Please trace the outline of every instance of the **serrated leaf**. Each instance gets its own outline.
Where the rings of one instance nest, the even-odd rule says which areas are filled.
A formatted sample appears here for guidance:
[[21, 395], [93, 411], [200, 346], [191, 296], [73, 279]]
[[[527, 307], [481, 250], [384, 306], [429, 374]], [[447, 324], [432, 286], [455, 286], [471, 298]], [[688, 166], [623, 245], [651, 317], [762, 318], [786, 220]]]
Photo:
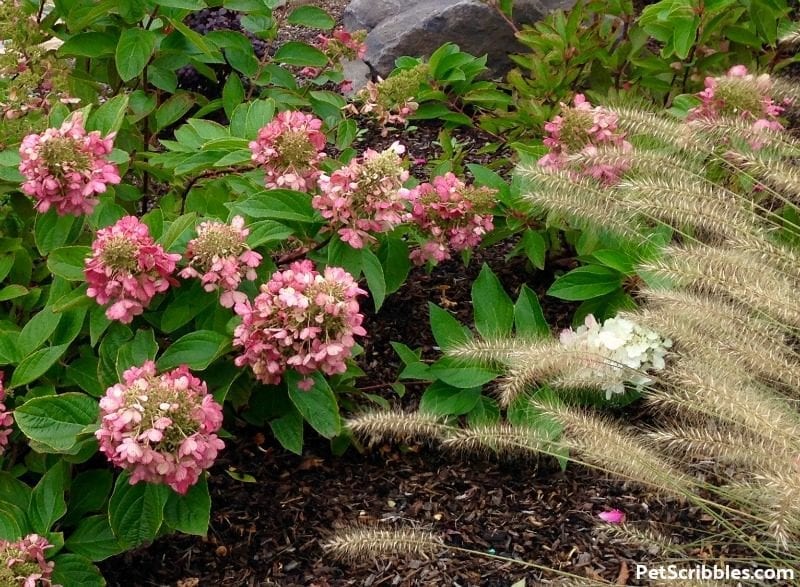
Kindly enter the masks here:
[[138, 76], [145, 68], [156, 46], [156, 36], [154, 32], [136, 27], [132, 27], [123, 30], [118, 41], [115, 53], [115, 62], [120, 78], [124, 81], [128, 81]]
[[[285, 375], [286, 382], [289, 392], [289, 398], [302, 416], [319, 434], [327, 438], [332, 438], [340, 433], [341, 427], [338, 404], [332, 390], [323, 376], [317, 372], [308, 376], [303, 376], [293, 371], [287, 371]], [[313, 379], [313, 387], [306, 392], [297, 386], [305, 378]]]
[[17, 347], [21, 356], [28, 356], [40, 347], [53, 333], [56, 329], [63, 315], [54, 313], [49, 305], [33, 316], [22, 329], [17, 340]]
[[230, 118], [235, 108], [243, 102], [245, 97], [245, 91], [241, 79], [238, 74], [232, 73], [228, 78], [223, 88], [222, 96], [223, 102], [223, 107], [227, 117]]
[[185, 92], [180, 92], [173, 95], [162, 104], [156, 112], [156, 130], [160, 130], [180, 120], [195, 104], [194, 98], [189, 94]]
[[472, 298], [475, 320], [475, 326], [479, 333], [485, 337], [507, 336], [511, 333], [514, 315], [514, 306], [512, 300], [505, 291], [499, 280], [491, 270], [488, 265], [484, 264], [478, 277], [472, 285]]
[[471, 337], [469, 330], [460, 324], [451, 314], [434, 304], [429, 302], [428, 304], [431, 328], [435, 339], [441, 349], [446, 350], [454, 347], [464, 342], [468, 341]]
[[243, 201], [233, 204], [233, 208], [237, 211], [253, 218], [264, 218], [302, 222], [307, 223], [314, 222], [318, 220], [311, 205], [311, 197], [307, 194], [290, 190], [280, 190], [276, 189], [258, 193]]
[[550, 332], [549, 326], [545, 318], [536, 293], [527, 286], [523, 284], [517, 301], [514, 307], [514, 319], [516, 336], [524, 338], [537, 338], [549, 336]]
[[302, 454], [304, 430], [304, 421], [302, 416], [293, 406], [290, 411], [279, 418], [274, 419], [269, 422], [270, 427], [275, 437], [284, 448], [298, 455]]
[[27, 514], [31, 526], [36, 533], [43, 535], [49, 532], [53, 524], [66, 513], [66, 503], [64, 496], [66, 481], [66, 464], [62, 461], [57, 461], [41, 478], [32, 491], [30, 503]]
[[206, 536], [210, 520], [211, 502], [207, 481], [205, 474], [191, 487], [185, 495], [180, 495], [172, 491], [164, 509], [164, 519], [166, 524], [182, 533], [200, 536]]
[[215, 298], [204, 291], [199, 280], [194, 280], [182, 286], [170, 303], [164, 310], [161, 317], [161, 328], [163, 332], [170, 333], [187, 324], [209, 306], [215, 302]]
[[126, 94], [120, 94], [103, 103], [99, 108], [92, 113], [87, 121], [87, 130], [94, 131], [99, 131], [102, 136], [106, 136], [110, 133], [118, 131], [123, 123], [130, 97]]
[[539, 232], [528, 229], [523, 235], [522, 242], [522, 247], [531, 263], [538, 269], [543, 269], [545, 264], [545, 259], [547, 250], [547, 246], [545, 240]]
[[468, 423], [471, 427], [491, 425], [497, 423], [500, 419], [500, 408], [495, 400], [482, 394], [475, 406], [467, 415]]
[[171, 490], [164, 485], [141, 483], [132, 485], [128, 482], [130, 477], [128, 473], [123, 473], [118, 477], [113, 493], [109, 502], [108, 514], [111, 528], [121, 545], [127, 548], [131, 548], [152, 540], [156, 537], [163, 520], [163, 512]]
[[21, 481], [6, 471], [0, 471], [0, 501], [15, 505], [23, 510], [27, 509], [30, 502], [31, 488]]
[[308, 5], [298, 7], [292, 11], [287, 20], [289, 24], [297, 25], [325, 30], [332, 29], [335, 25], [335, 20], [325, 11], [319, 7]]
[[93, 515], [80, 520], [77, 526], [65, 541], [65, 548], [92, 561], [101, 561], [118, 554], [124, 550], [113, 533], [107, 515]]
[[274, 221], [268, 220], [254, 222], [248, 226], [250, 232], [247, 238], [247, 243], [251, 248], [255, 248], [270, 242], [279, 242], [285, 240], [294, 233], [294, 230], [284, 225]]
[[154, 359], [159, 348], [153, 330], [147, 329], [137, 331], [132, 341], [127, 342], [120, 347], [117, 353], [116, 364], [117, 373], [122, 381], [123, 374], [129, 367], [142, 365], [145, 361]]
[[176, 244], [182, 235], [194, 227], [196, 223], [197, 215], [193, 212], [180, 216], [172, 221], [167, 229], [157, 241], [168, 253]]
[[392, 293], [400, 289], [405, 282], [410, 271], [411, 265], [409, 258], [408, 246], [402, 239], [391, 237], [385, 240], [378, 252], [379, 257], [383, 266], [387, 293]]
[[15, 541], [23, 538], [26, 531], [21, 523], [24, 521], [24, 510], [12, 504], [6, 504], [0, 500], [0, 540]]
[[30, 400], [17, 408], [14, 413], [16, 423], [25, 436], [34, 441], [47, 446], [57, 453], [68, 453], [76, 444], [78, 435], [90, 424], [95, 422], [100, 411], [96, 400], [82, 393], [65, 393], [60, 395], [39, 397]]
[[558, 278], [546, 293], [551, 296], [570, 301], [580, 301], [597, 297], [607, 294], [621, 287], [624, 275], [613, 269], [603, 266], [589, 265], [587, 266], [579, 267]]
[[361, 249], [362, 269], [367, 281], [368, 287], [374, 303], [375, 311], [378, 312], [383, 303], [386, 293], [386, 285], [384, 275], [383, 268], [379, 260], [372, 251], [367, 248]]
[[392, 347], [401, 359], [404, 364], [412, 364], [420, 361], [421, 351], [414, 351], [406, 345], [402, 343], [392, 341], [390, 343]]
[[304, 67], [325, 67], [328, 63], [328, 57], [320, 50], [305, 43], [298, 41], [289, 41], [281, 46], [276, 52], [274, 58], [277, 62], [289, 65]]
[[54, 566], [51, 578], [54, 584], [58, 584], [66, 586], [71, 585], [79, 585], [82, 587], [104, 587], [106, 583], [97, 567], [91, 563], [88, 559], [76, 554], [59, 554], [53, 558]]
[[58, 215], [54, 208], [45, 213], [37, 215], [34, 227], [34, 237], [37, 248], [44, 257], [52, 251], [69, 243], [72, 237], [76, 238], [84, 224], [82, 216], [80, 219], [70, 215], [62, 216]]
[[9, 387], [13, 388], [28, 384], [39, 378], [47, 372], [64, 353], [67, 349], [68, 345], [65, 344], [41, 349], [24, 358], [14, 370]]
[[448, 357], [444, 357], [429, 367], [429, 375], [451, 386], [461, 389], [479, 387], [497, 378], [499, 374], [496, 372], [486, 368], [467, 365], [459, 364]]
[[74, 523], [81, 519], [88, 513], [101, 511], [109, 497], [113, 484], [113, 476], [110, 470], [94, 469], [79, 473], [73, 479], [69, 491], [69, 496], [67, 512], [65, 523], [70, 522]]
[[63, 278], [69, 281], [84, 281], [84, 275], [85, 259], [91, 255], [91, 249], [86, 246], [67, 246], [53, 250], [47, 259], [47, 266], [53, 274]]
[[93, 58], [114, 54], [117, 44], [117, 38], [112, 34], [93, 31], [83, 33], [79, 33], [70, 37], [58, 48], [57, 53], [60, 56], [77, 56]]
[[172, 369], [182, 364], [188, 365], [191, 369], [202, 370], [206, 368], [217, 358], [226, 352], [230, 347], [230, 338], [223, 334], [209, 330], [201, 330], [184, 335], [166, 349], [157, 362], [159, 370], [167, 370]]
[[466, 389], [461, 389], [450, 386], [438, 380], [430, 385], [423, 394], [420, 401], [419, 410], [425, 412], [437, 415], [464, 415], [474, 409], [481, 396], [481, 387]]

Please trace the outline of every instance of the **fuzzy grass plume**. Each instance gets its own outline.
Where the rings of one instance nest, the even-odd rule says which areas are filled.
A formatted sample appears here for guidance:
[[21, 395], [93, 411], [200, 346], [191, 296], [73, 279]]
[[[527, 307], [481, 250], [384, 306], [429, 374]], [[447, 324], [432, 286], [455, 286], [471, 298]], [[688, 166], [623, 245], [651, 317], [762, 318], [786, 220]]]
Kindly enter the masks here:
[[525, 457], [536, 456], [542, 453], [551, 454], [556, 449], [550, 435], [538, 429], [512, 426], [506, 422], [492, 425], [481, 425], [455, 430], [452, 435], [444, 439], [441, 444], [445, 448], [470, 454], [478, 454], [487, 452], [506, 457], [513, 457], [518, 456]]
[[674, 467], [670, 460], [656, 452], [649, 449], [641, 443], [634, 433], [625, 430], [608, 419], [589, 412], [585, 409], [572, 407], [559, 402], [538, 402], [534, 400], [533, 405], [543, 413], [551, 417], [564, 426], [566, 432], [562, 442], [581, 455], [585, 462], [611, 473], [648, 486], [667, 495], [681, 499], [692, 493], [694, 483], [687, 475]]
[[404, 412], [397, 410], [382, 411], [377, 410], [363, 412], [352, 417], [345, 422], [345, 426], [357, 437], [367, 440], [371, 446], [382, 441], [407, 442], [418, 440], [438, 440], [448, 437], [453, 428], [444, 423], [442, 417], [420, 411], [414, 412]]
[[382, 557], [398, 555], [408, 555], [426, 558], [435, 555], [444, 549], [444, 543], [441, 537], [431, 532], [412, 528], [382, 529], [366, 527], [354, 527], [338, 530], [322, 544], [323, 551], [338, 559], [352, 561], [378, 557]]

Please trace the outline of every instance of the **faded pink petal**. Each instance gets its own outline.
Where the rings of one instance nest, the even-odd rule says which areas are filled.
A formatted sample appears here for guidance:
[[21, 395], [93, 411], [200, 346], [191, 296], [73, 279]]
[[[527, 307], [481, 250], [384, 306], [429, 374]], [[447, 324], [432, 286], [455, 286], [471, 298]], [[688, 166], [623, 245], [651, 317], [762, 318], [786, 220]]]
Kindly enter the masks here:
[[487, 232], [494, 229], [492, 211], [495, 205], [496, 190], [488, 188], [467, 185], [449, 171], [443, 176], [435, 177], [431, 183], [423, 183], [409, 194], [412, 204], [411, 218], [419, 228], [426, 240], [419, 249], [412, 251], [410, 258], [416, 265], [428, 262], [436, 263], [450, 258], [450, 251], [458, 252], [478, 246]]
[[14, 582], [4, 584], [36, 587], [40, 585], [51, 585], [50, 579], [54, 566], [54, 562], [48, 562], [45, 557], [45, 550], [52, 548], [51, 544], [44, 538], [36, 534], [30, 534], [17, 541], [0, 540], [0, 566], [14, 577]]
[[602, 512], [598, 514], [598, 517], [605, 522], [609, 523], [616, 524], [624, 523], [626, 518], [625, 513], [617, 509], [613, 509], [608, 511]]
[[599, 145], [612, 145], [624, 153], [630, 151], [632, 145], [625, 139], [626, 135], [618, 129], [617, 115], [602, 107], [595, 107], [581, 94], [577, 94], [574, 99], [572, 108], [562, 103], [562, 113], [544, 125], [546, 135], [543, 142], [550, 151], [538, 160], [538, 164], [546, 169], [558, 170], [568, 168], [576, 174], [595, 178], [604, 185], [613, 185], [618, 182], [622, 174], [630, 167], [626, 162], [615, 165], [594, 165], [579, 169], [570, 168], [568, 156], [579, 152], [588, 155], [597, 154]]
[[251, 250], [245, 241], [249, 231], [244, 226], [244, 219], [240, 216], [235, 216], [229, 224], [218, 222], [202, 222], [197, 229], [197, 237], [189, 241], [185, 256], [190, 265], [179, 273], [184, 278], [199, 278], [205, 291], [211, 292], [221, 290], [220, 303], [225, 307], [232, 307], [245, 296], [237, 290], [243, 279], [251, 280], [256, 277], [255, 268], [259, 266], [262, 259], [261, 255]]

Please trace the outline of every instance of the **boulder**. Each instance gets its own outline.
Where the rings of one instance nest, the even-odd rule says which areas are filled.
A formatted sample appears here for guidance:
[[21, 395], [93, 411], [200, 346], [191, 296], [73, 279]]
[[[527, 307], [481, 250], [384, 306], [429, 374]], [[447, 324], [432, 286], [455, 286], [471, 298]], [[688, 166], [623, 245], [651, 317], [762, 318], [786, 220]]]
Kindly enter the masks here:
[[[492, 75], [502, 75], [513, 65], [507, 54], [525, 50], [515, 39], [513, 30], [497, 11], [481, 0], [353, 0], [346, 9], [344, 15], [344, 27], [351, 31], [365, 29], [369, 32], [366, 40], [367, 53], [364, 59], [377, 74], [385, 76], [393, 69], [395, 60], [401, 56], [428, 56], [445, 42], [454, 42], [464, 51], [477, 56], [488, 54], [488, 64]], [[516, 0], [514, 4], [514, 19], [519, 24], [536, 22], [552, 10], [566, 8], [574, 4], [574, 0]]]
[[353, 0], [345, 9], [343, 16], [343, 22], [345, 29], [349, 31], [364, 30], [370, 31], [383, 21], [413, 9], [421, 0]]

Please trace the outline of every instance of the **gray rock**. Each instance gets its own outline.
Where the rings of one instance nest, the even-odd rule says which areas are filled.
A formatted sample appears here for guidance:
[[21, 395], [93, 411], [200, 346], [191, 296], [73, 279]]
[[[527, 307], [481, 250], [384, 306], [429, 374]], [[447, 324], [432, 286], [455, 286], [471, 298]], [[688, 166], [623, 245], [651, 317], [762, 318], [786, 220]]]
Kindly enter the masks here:
[[343, 12], [343, 24], [345, 29], [349, 31], [366, 30], [370, 31], [383, 21], [404, 12], [412, 10], [421, 0], [352, 0]]
[[352, 86], [347, 95], [353, 95], [365, 86], [371, 77], [371, 71], [365, 62], [358, 60], [345, 60], [343, 63], [343, 69], [344, 79], [351, 81]]
[[[401, 56], [428, 56], [445, 42], [454, 42], [464, 51], [477, 56], [488, 54], [488, 65], [493, 75], [501, 75], [512, 66], [507, 54], [522, 51], [523, 47], [517, 42], [510, 26], [496, 11], [481, 0], [353, 0], [345, 11], [345, 27], [349, 30], [368, 29], [367, 53], [364, 59], [377, 74], [385, 76], [393, 69], [395, 60]], [[550, 11], [571, 6], [575, 0], [515, 0], [514, 15], [517, 23], [530, 23], [539, 20]]]

